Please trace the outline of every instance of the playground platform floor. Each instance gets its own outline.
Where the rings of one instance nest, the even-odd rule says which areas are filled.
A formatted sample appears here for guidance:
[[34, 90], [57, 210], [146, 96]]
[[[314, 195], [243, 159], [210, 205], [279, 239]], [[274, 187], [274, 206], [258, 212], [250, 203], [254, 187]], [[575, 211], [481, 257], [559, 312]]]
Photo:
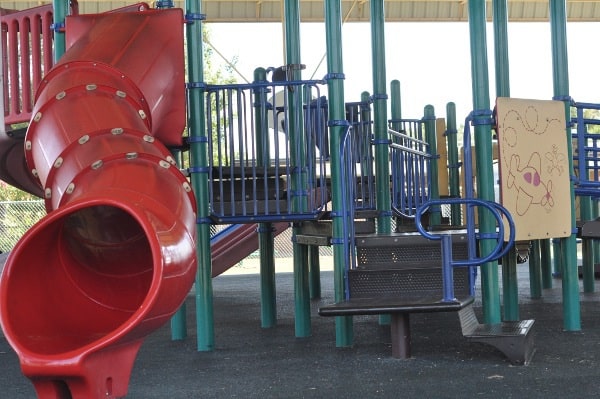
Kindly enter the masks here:
[[[563, 332], [560, 280], [554, 279], [554, 288], [544, 290], [542, 299], [529, 299], [528, 265], [520, 265], [521, 318], [535, 318], [536, 353], [529, 366], [513, 366], [494, 348], [469, 342], [462, 337], [457, 314], [417, 314], [412, 317], [412, 360], [391, 359], [389, 328], [379, 325], [377, 317], [355, 317], [354, 348], [335, 348], [334, 319], [317, 316], [316, 309], [320, 304], [332, 302], [332, 271], [322, 271], [322, 299], [313, 301], [312, 336], [308, 338], [294, 338], [292, 273], [277, 273], [278, 326], [267, 329], [260, 328], [260, 299], [258, 274], [229, 274], [214, 278], [215, 351], [196, 352], [194, 305], [193, 293], [188, 299], [188, 339], [171, 342], [169, 326], [165, 326], [150, 336], [143, 345], [135, 364], [127, 398], [143, 399], [234, 398], [544, 398], [552, 397], [569, 398], [596, 397], [600, 391], [600, 294], [581, 294], [582, 331]], [[20, 372], [17, 356], [0, 334], [0, 399], [35, 399], [35, 394], [31, 384]]]

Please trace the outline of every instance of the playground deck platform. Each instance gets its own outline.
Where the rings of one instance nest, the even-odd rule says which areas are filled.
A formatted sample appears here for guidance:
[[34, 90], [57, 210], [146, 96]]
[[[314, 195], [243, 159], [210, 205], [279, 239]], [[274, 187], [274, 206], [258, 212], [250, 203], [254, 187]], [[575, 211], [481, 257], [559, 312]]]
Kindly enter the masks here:
[[[317, 306], [333, 302], [332, 271], [322, 271], [322, 299], [313, 301], [312, 337], [302, 339], [294, 338], [293, 275], [287, 272], [277, 273], [278, 326], [270, 329], [260, 328], [260, 307], [259, 276], [255, 274], [225, 274], [214, 279], [215, 348], [214, 352], [197, 352], [195, 338], [194, 295], [188, 297], [188, 338], [183, 341], [171, 341], [169, 327], [165, 326], [150, 336], [143, 345], [135, 364], [127, 398], [143, 399], [232, 398], [498, 398], [573, 398], [594, 397], [600, 389], [600, 294], [581, 294], [582, 332], [563, 332], [560, 279], [553, 280], [554, 288], [544, 290], [542, 299], [529, 299], [528, 264], [519, 265], [520, 308], [521, 318], [535, 318], [535, 343], [537, 350], [529, 366], [513, 366], [494, 348], [466, 341], [461, 334], [457, 313], [415, 314], [412, 318], [412, 360], [398, 360], [391, 357], [389, 327], [379, 326], [377, 316], [355, 317], [354, 348], [335, 348], [334, 319], [317, 316]], [[0, 397], [14, 399], [35, 399], [32, 383], [21, 375], [17, 356], [0, 334]]]

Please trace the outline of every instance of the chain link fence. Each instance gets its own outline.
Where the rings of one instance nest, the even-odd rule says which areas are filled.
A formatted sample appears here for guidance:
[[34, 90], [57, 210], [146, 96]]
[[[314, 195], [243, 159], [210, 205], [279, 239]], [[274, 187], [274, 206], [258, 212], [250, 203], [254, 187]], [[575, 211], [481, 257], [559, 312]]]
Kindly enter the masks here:
[[[0, 252], [9, 252], [24, 234], [30, 228], [46, 214], [44, 202], [40, 200], [38, 201], [0, 201]], [[291, 257], [293, 253], [291, 235], [291, 229], [287, 229], [275, 238], [275, 257], [282, 258], [286, 258]], [[327, 255], [331, 255], [331, 250], [329, 247], [321, 248], [321, 253]], [[213, 234], [224, 226], [213, 226]], [[250, 258], [254, 257], [258, 257], [258, 251], [249, 255]]]
[[4, 253], [10, 251], [29, 228], [30, 228], [46, 214], [44, 202], [40, 200], [38, 201], [4, 201], [0, 202], [0, 251]]

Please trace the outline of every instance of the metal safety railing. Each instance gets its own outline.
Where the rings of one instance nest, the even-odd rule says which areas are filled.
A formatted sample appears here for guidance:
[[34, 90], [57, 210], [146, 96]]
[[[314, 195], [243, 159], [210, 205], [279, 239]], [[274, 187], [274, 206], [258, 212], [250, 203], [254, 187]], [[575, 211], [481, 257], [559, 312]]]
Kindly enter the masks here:
[[576, 116], [570, 120], [576, 129], [572, 132], [573, 153], [574, 178], [575, 194], [583, 196], [600, 197], [600, 104], [582, 103], [574, 103], [573, 105], [576, 110]]
[[351, 181], [356, 182], [353, 188], [355, 202], [354, 209], [358, 211], [363, 210], [374, 210], [376, 207], [375, 188], [373, 140], [373, 125], [371, 107], [372, 102], [370, 100], [361, 102], [350, 102], [345, 105], [347, 122], [349, 122], [350, 129], [346, 135], [350, 136], [346, 138], [348, 147], [344, 151], [350, 151], [352, 162], [346, 166], [352, 168], [352, 180], [344, 180], [344, 184], [350, 184]]
[[431, 178], [429, 173], [431, 162], [437, 155], [430, 153], [430, 146], [424, 139], [424, 122], [419, 119], [394, 120], [389, 124], [399, 130], [388, 129], [390, 140], [390, 150], [392, 202], [392, 209], [396, 214], [406, 218], [414, 218], [417, 208], [430, 199]]
[[210, 215], [215, 223], [236, 223], [270, 221], [290, 221], [314, 219], [324, 212], [329, 198], [327, 187], [327, 142], [325, 113], [326, 101], [321, 92], [322, 81], [291, 81], [271, 83], [266, 81], [250, 84], [208, 85], [205, 91], [209, 156], [209, 187]]

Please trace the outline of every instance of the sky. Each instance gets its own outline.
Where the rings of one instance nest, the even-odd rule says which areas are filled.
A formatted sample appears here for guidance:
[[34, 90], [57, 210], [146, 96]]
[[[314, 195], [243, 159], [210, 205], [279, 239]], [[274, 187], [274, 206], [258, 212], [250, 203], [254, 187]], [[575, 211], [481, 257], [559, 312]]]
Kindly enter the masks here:
[[[390, 82], [395, 79], [400, 81], [403, 118], [421, 118], [425, 105], [434, 105], [436, 117], [446, 117], [446, 103], [455, 102], [457, 111], [457, 123], [461, 124], [472, 109], [471, 71], [468, 23], [464, 22], [396, 22], [385, 24], [387, 93]], [[549, 23], [529, 23], [520, 22], [508, 24], [511, 97], [538, 99], [551, 99], [553, 94], [550, 27]], [[277, 23], [208, 24], [211, 44], [227, 59], [237, 58], [236, 69], [250, 82], [256, 67], [281, 66], [284, 62], [283, 26]], [[570, 96], [576, 101], [600, 103], [600, 56], [594, 49], [593, 38], [600, 36], [600, 23], [577, 22], [567, 24]], [[372, 93], [371, 39], [369, 23], [345, 23], [342, 29], [345, 102], [358, 101], [363, 90]], [[301, 62], [306, 65], [302, 79], [321, 79], [326, 75], [325, 44], [325, 28], [323, 23], [302, 23], [300, 29]], [[493, 37], [492, 27], [489, 23], [487, 33], [490, 101], [492, 108], [495, 100]], [[215, 54], [213, 62], [218, 62], [219, 56]], [[237, 76], [238, 82], [244, 82], [243, 77]]]

